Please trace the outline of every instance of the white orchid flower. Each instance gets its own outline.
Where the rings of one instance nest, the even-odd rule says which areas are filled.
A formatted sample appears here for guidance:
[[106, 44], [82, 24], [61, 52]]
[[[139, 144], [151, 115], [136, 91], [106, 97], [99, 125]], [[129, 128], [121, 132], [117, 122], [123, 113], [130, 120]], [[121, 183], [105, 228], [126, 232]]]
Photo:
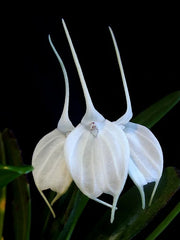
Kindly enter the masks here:
[[[118, 198], [122, 191], [127, 178], [128, 174], [139, 189], [142, 200], [142, 208], [145, 208], [145, 196], [143, 186], [150, 182], [155, 182], [155, 186], [149, 203], [151, 203], [162, 174], [163, 164], [163, 157], [161, 148], [158, 141], [149, 129], [141, 125], [130, 122], [133, 115], [129, 93], [117, 44], [111, 28], [109, 28], [111, 34], [115, 49], [123, 83], [126, 99], [127, 109], [124, 115], [114, 122], [111, 122], [103, 117], [95, 108], [91, 99], [78, 58], [64, 20], [62, 20], [63, 25], [78, 73], [84, 94], [86, 105], [86, 112], [79, 125], [75, 129], [68, 117], [69, 93], [69, 87], [67, 74], [63, 63], [52, 43], [49, 36], [50, 44], [58, 59], [64, 74], [66, 91], [65, 96], [65, 100], [63, 112], [56, 129], [41, 139], [34, 151], [32, 164], [34, 168], [33, 173], [34, 179], [37, 187], [53, 214], [55, 215], [51, 207], [42, 191], [49, 188], [58, 193], [53, 202], [54, 202], [66, 191], [73, 180], [82, 192], [90, 198], [111, 208], [111, 223], [113, 222]], [[98, 198], [103, 193], [110, 194], [113, 198], [113, 205], [107, 203]]]
[[40, 140], [35, 149], [33, 154], [32, 161], [32, 166], [34, 167], [33, 174], [34, 180], [37, 187], [40, 193], [44, 199], [51, 211], [55, 218], [55, 214], [53, 210], [42, 191], [48, 189], [54, 190], [57, 194], [51, 205], [63, 194], [66, 192], [72, 181], [72, 179], [66, 164], [64, 153], [64, 146], [67, 136], [74, 128], [70, 120], [68, 115], [69, 97], [69, 86], [67, 73], [64, 65], [53, 44], [49, 34], [49, 41], [52, 48], [59, 62], [63, 72], [65, 83], [65, 89], [66, 87], [65, 96], [65, 100], [64, 105], [63, 112], [59, 121], [57, 128], [46, 135]]
[[123, 68], [116, 40], [113, 33], [111, 28], [109, 28], [114, 45], [117, 58], [121, 74], [125, 92], [127, 107], [126, 113], [122, 117], [118, 119], [115, 123], [121, 127], [123, 126], [124, 131], [127, 137], [129, 144], [130, 151], [129, 170], [129, 175], [135, 184], [138, 188], [140, 192], [142, 200], [142, 208], [145, 209], [145, 196], [143, 186], [151, 182], [155, 182], [155, 186], [150, 199], [149, 206], [152, 201], [160, 179], [162, 174], [163, 166], [163, 156], [161, 147], [158, 141], [151, 131], [146, 127], [139, 124], [134, 124], [136, 123], [129, 122], [132, 117], [132, 110], [130, 98], [127, 85]]
[[105, 119], [94, 107], [86, 85], [83, 73], [70, 37], [68, 30], [64, 21], [62, 21], [63, 25], [70, 47], [73, 57], [79, 76], [83, 90], [86, 103], [86, 112], [81, 122], [68, 136], [65, 143], [65, 153], [67, 165], [74, 181], [79, 188], [85, 195], [94, 200], [107, 205], [107, 204], [97, 198], [103, 193], [113, 195], [113, 203], [111, 215], [111, 222], [113, 222], [117, 201], [126, 181], [128, 173], [130, 154], [128, 141], [125, 133], [118, 125]]
[[67, 164], [73, 179], [82, 192], [90, 198], [103, 203], [98, 197], [103, 193], [111, 194], [113, 197], [113, 204], [111, 216], [111, 222], [113, 222], [117, 202], [120, 194], [123, 188], [128, 174], [139, 189], [142, 200], [142, 208], [145, 209], [145, 196], [143, 186], [150, 182], [155, 182], [155, 186], [150, 201], [151, 203], [162, 174], [163, 164], [163, 156], [161, 146], [156, 138], [149, 129], [141, 125], [129, 122], [133, 116], [130, 98], [120, 55], [114, 35], [111, 28], [109, 28], [114, 45], [120, 70], [126, 97], [127, 107], [126, 113], [115, 122], [111, 122], [105, 119], [94, 107], [87, 88], [82, 70], [75, 51], [74, 47], [64, 20], [62, 20], [63, 25], [80, 79], [86, 102], [86, 112], [81, 122], [69, 135], [65, 144], [65, 152]]

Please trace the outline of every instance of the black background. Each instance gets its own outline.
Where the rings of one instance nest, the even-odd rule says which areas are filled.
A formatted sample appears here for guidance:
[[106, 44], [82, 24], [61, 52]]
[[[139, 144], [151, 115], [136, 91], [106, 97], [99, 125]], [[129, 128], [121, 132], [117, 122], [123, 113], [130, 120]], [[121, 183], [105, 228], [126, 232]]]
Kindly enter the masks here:
[[[118, 14], [105, 14], [99, 15], [92, 12], [88, 14], [64, 14], [60, 11], [57, 15], [50, 15], [10, 14], [3, 17], [1, 32], [1, 63], [0, 126], [1, 130], [7, 127], [13, 131], [19, 142], [25, 164], [31, 164], [31, 157], [35, 146], [41, 137], [55, 128], [61, 115], [64, 99], [64, 82], [62, 73], [58, 63], [48, 43], [49, 32], [53, 41], [64, 62], [68, 73], [70, 85], [70, 118], [75, 126], [79, 123], [85, 111], [85, 105], [80, 83], [63, 29], [61, 22], [62, 16], [66, 22], [76, 49], [94, 105], [104, 117], [112, 121], [118, 119], [125, 111], [125, 99], [121, 79], [113, 46], [108, 29], [109, 24], [114, 31], [120, 51], [131, 98], [134, 116], [158, 100], [174, 91], [179, 90], [179, 29], [178, 22], [179, 18], [174, 9], [161, 10], [154, 7], [152, 12], [145, 8], [142, 12], [132, 11], [133, 15], [127, 10], [126, 15], [121, 8]], [[179, 154], [179, 106], [175, 106], [152, 130], [160, 142], [164, 153], [164, 165], [180, 167]], [[33, 190], [34, 186], [31, 175], [29, 176], [33, 197], [32, 202], [38, 193]], [[167, 234], [172, 231], [166, 230]]]

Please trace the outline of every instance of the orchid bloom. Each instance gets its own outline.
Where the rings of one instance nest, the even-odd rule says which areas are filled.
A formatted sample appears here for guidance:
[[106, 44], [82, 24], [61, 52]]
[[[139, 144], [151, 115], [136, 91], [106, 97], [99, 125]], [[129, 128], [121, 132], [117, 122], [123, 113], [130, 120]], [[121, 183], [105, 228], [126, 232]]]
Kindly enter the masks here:
[[65, 153], [67, 165], [73, 179], [81, 191], [90, 198], [100, 202], [102, 201], [98, 198], [103, 192], [113, 196], [113, 203], [111, 215], [111, 224], [113, 221], [117, 202], [120, 194], [123, 188], [128, 174], [139, 189], [142, 200], [142, 208], [145, 208], [145, 196], [143, 186], [150, 182], [156, 182], [150, 201], [151, 203], [160, 178], [162, 174], [163, 164], [163, 157], [161, 148], [159, 143], [150, 130], [141, 125], [129, 122], [132, 117], [132, 108], [128, 89], [119, 52], [115, 38], [111, 28], [109, 28], [114, 45], [120, 70], [126, 97], [127, 107], [126, 113], [115, 122], [111, 122], [105, 119], [95, 108], [93, 104], [87, 88], [82, 70], [65, 22], [62, 20], [63, 25], [70, 47], [79, 76], [83, 90], [86, 103], [86, 112], [81, 122], [68, 136], [65, 145]]
[[51, 211], [55, 218], [55, 214], [53, 210], [42, 191], [48, 189], [54, 190], [57, 194], [51, 205], [62, 195], [66, 192], [72, 181], [72, 179], [67, 167], [64, 154], [64, 146], [67, 136], [74, 128], [70, 120], [68, 115], [69, 97], [69, 86], [67, 73], [64, 65], [53, 44], [49, 34], [49, 41], [52, 48], [59, 62], [63, 72], [65, 83], [65, 89], [66, 87], [65, 95], [65, 99], [63, 111], [60, 120], [59, 120], [57, 128], [52, 131], [43, 137], [38, 143], [34, 151], [32, 159], [32, 166], [34, 167], [33, 174], [34, 180], [37, 187], [40, 193], [44, 199]]
[[[38, 189], [54, 215], [54, 213], [51, 207], [42, 191], [49, 188], [58, 193], [53, 202], [57, 200], [68, 188], [73, 180], [81, 191], [90, 198], [111, 208], [111, 223], [113, 222], [118, 199], [124, 187], [128, 174], [138, 188], [140, 192], [142, 200], [142, 208], [145, 208], [145, 196], [143, 186], [150, 182], [155, 182], [155, 186], [149, 203], [151, 203], [162, 174], [163, 164], [163, 157], [161, 148], [158, 141], [149, 129], [141, 125], [130, 122], [133, 115], [129, 93], [120, 56], [117, 44], [111, 28], [109, 28], [113, 42], [119, 66], [126, 98], [127, 109], [124, 115], [116, 121], [112, 122], [106, 119], [95, 109], [87, 87], [81, 67], [70, 36], [64, 20], [62, 22], [82, 86], [86, 104], [86, 112], [79, 125], [74, 128], [68, 116], [69, 94], [69, 87], [67, 75], [64, 65], [49, 36], [50, 44], [59, 61], [64, 75], [66, 91], [64, 107], [62, 115], [59, 121], [57, 129], [48, 134], [40, 140], [35, 149], [32, 162], [34, 168], [33, 173], [35, 183]], [[110, 194], [113, 198], [112, 205], [101, 200], [99, 197], [102, 193]]]

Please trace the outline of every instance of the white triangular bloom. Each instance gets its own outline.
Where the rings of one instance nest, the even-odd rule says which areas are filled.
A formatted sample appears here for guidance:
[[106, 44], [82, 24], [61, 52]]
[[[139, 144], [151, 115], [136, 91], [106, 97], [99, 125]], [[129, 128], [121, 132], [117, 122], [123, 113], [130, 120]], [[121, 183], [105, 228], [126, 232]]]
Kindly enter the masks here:
[[33, 154], [32, 163], [33, 168], [34, 166], [33, 174], [34, 180], [37, 187], [39, 191], [49, 207], [54, 217], [56, 216], [53, 210], [42, 191], [48, 189], [50, 189], [58, 193], [52, 203], [52, 204], [63, 194], [64, 194], [70, 185], [72, 181], [72, 179], [66, 164], [64, 153], [64, 146], [68, 133], [72, 131], [74, 127], [71, 122], [68, 115], [69, 97], [69, 86], [68, 79], [65, 67], [61, 59], [52, 43], [50, 36], [49, 37], [49, 41], [52, 48], [57, 57], [61, 67], [64, 75], [66, 91], [65, 94], [65, 101], [62, 115], [58, 123], [58, 127], [54, 130], [46, 135], [40, 140], [35, 149]]
[[162, 174], [163, 166], [163, 156], [161, 147], [158, 141], [151, 131], [147, 127], [137, 124], [129, 122], [132, 117], [132, 110], [130, 98], [126, 81], [120, 55], [116, 41], [113, 33], [110, 27], [109, 29], [112, 37], [121, 74], [124, 87], [127, 105], [127, 110], [125, 114], [115, 122], [123, 129], [128, 139], [130, 150], [129, 175], [134, 182], [138, 188], [140, 192], [142, 200], [142, 208], [145, 208], [145, 196], [143, 186], [150, 182], [155, 182], [155, 186], [153, 192], [151, 196], [150, 203], [151, 204], [154, 195], [160, 179]]
[[111, 222], [113, 222], [117, 201], [126, 181], [128, 172], [130, 155], [129, 150], [129, 146], [126, 135], [118, 125], [105, 119], [94, 107], [88, 91], [82, 71], [74, 48], [68, 31], [64, 21], [62, 21], [74, 60], [79, 75], [85, 98], [86, 104], [86, 112], [81, 122], [68, 136], [65, 145], [65, 154], [68, 167], [73, 179], [81, 191], [90, 198], [108, 206], [108, 204], [97, 198], [104, 192], [113, 196], [113, 203], [111, 215]]

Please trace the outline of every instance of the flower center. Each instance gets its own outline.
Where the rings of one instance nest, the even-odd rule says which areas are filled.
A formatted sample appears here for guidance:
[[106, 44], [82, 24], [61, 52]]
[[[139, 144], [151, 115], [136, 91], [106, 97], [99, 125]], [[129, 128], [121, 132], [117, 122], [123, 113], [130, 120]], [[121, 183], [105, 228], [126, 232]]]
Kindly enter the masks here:
[[90, 123], [89, 127], [90, 131], [93, 136], [97, 137], [99, 131], [95, 122], [94, 121]]

